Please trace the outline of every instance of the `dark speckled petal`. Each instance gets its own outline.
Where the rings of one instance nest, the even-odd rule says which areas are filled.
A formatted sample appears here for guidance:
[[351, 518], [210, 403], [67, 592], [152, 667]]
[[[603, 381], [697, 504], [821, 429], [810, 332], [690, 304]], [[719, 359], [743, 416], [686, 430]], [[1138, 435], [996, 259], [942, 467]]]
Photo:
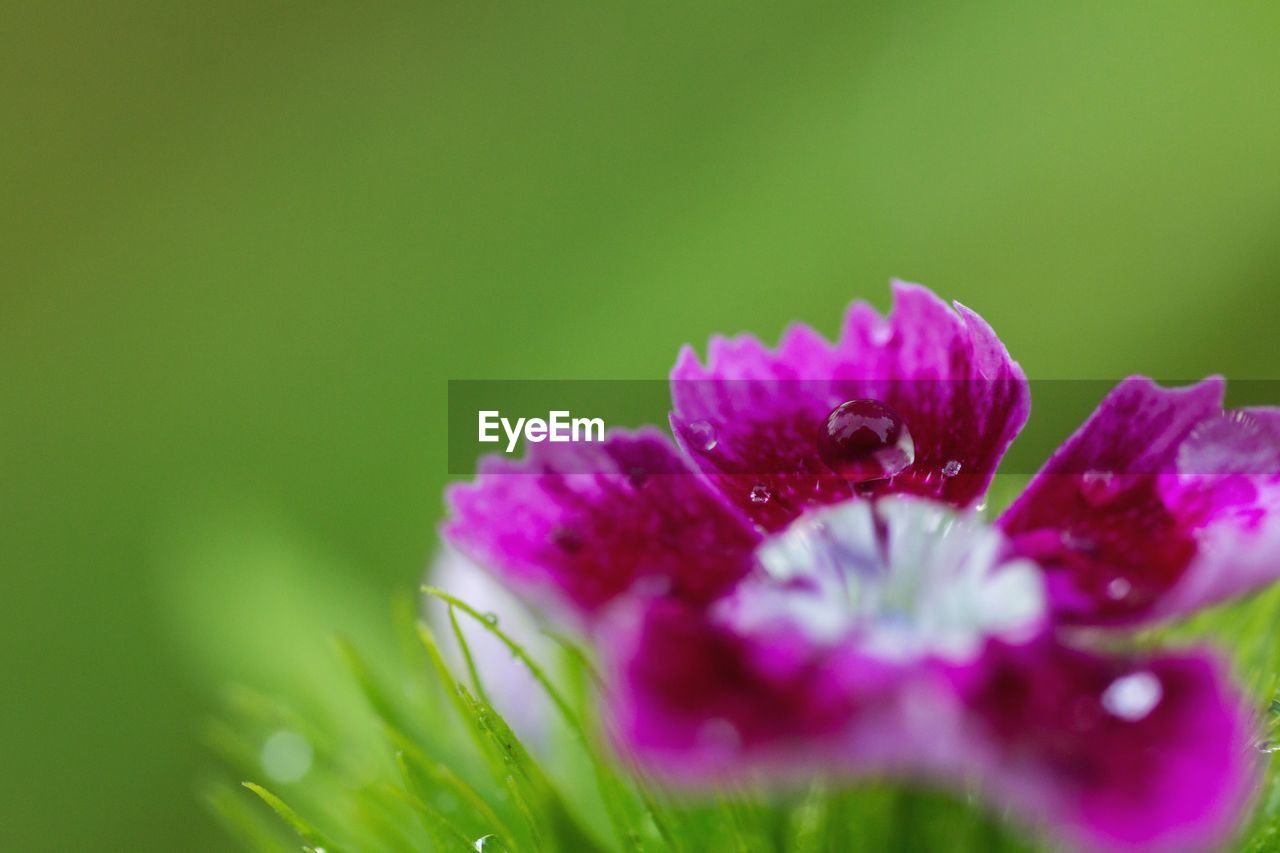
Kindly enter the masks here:
[[528, 598], [569, 608], [588, 620], [636, 584], [665, 591], [679, 599], [702, 603], [715, 597], [746, 572], [758, 536], [747, 520], [726, 504], [681, 458], [667, 437], [653, 429], [633, 433], [615, 432], [602, 444], [537, 444], [521, 463], [487, 457], [475, 482], [452, 486], [446, 495], [452, 514], [442, 530], [448, 540]]
[[[779, 529], [807, 508], [861, 496], [900, 492], [930, 497], [958, 506], [968, 506], [982, 497], [1003, 454], [1027, 418], [1030, 398], [1025, 378], [987, 324], [963, 306], [950, 307], [920, 285], [894, 283], [895, 308], [886, 319], [862, 302], [850, 307], [839, 342], [831, 344], [806, 326], [792, 326], [774, 351], [750, 336], [712, 339], [704, 366], [690, 347], [682, 351], [672, 372], [673, 430], [680, 444], [730, 500], [767, 529]], [[819, 455], [819, 436], [828, 415], [843, 402], [868, 398], [886, 403], [904, 417], [914, 445], [914, 462], [895, 476], [853, 484], [838, 476]], [[701, 439], [709, 432], [715, 436], [714, 446]]]

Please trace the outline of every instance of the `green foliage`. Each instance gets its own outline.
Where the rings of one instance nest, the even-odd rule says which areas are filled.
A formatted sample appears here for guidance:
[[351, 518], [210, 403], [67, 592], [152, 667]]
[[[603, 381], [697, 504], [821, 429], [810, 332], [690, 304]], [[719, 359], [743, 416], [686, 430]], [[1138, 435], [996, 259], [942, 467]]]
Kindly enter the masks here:
[[[363, 714], [344, 712], [315, 726], [295, 713], [288, 702], [240, 689], [228, 693], [225, 719], [209, 727], [205, 738], [229, 769], [256, 777], [266, 774], [267, 784], [243, 783], [261, 802], [256, 803], [228, 778], [209, 783], [204, 798], [211, 811], [248, 850], [262, 851], [294, 849], [380, 851], [420, 850], [551, 851], [791, 851], [801, 853], [855, 849], [896, 850], [1014, 851], [1039, 849], [1044, 842], [968, 796], [872, 782], [851, 786], [816, 778], [803, 789], [771, 790], [752, 784], [697, 794], [663, 789], [620, 767], [603, 741], [596, 718], [590, 657], [570, 639], [557, 635], [557, 661], [537, 662], [491, 618], [449, 594], [427, 587], [426, 593], [447, 605], [449, 635], [456, 648], [443, 648], [432, 627], [403, 605], [395, 612], [403, 648], [393, 671], [379, 674], [348, 641], [335, 642], [339, 664], [331, 667], [333, 701], [351, 691], [364, 698]], [[1280, 614], [1279, 588], [1241, 603], [1221, 608], [1177, 626], [1138, 636], [1138, 645], [1213, 644], [1228, 653], [1238, 678], [1258, 701], [1264, 738], [1280, 727], [1280, 647], [1269, 638]], [[458, 625], [470, 618], [500, 640], [530, 672], [558, 714], [557, 726], [538, 742], [526, 744], [487, 699], [481, 672]], [[1280, 790], [1271, 767], [1237, 847], [1255, 853], [1280, 849]], [[302, 734], [315, 750], [315, 763], [300, 779], [273, 779], [258, 746], [281, 729]]]

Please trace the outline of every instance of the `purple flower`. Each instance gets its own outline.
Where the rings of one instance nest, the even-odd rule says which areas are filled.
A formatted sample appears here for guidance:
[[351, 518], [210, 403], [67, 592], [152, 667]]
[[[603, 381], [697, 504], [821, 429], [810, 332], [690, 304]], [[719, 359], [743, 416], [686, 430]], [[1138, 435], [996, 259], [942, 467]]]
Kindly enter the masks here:
[[672, 426], [678, 447], [657, 430], [614, 431], [603, 445], [535, 445], [522, 463], [486, 459], [475, 483], [452, 487], [445, 536], [518, 592], [591, 632], [602, 653], [617, 744], [628, 757], [671, 779], [693, 783], [749, 773], [776, 779], [822, 772], [844, 777], [884, 774], [969, 786], [1072, 842], [1089, 847], [1199, 847], [1223, 836], [1242, 809], [1256, 778], [1250, 712], [1212, 655], [1118, 653], [1078, 627], [1117, 628], [1182, 614], [1258, 587], [1280, 576], [1280, 409], [1222, 410], [1220, 379], [1173, 391], [1136, 377], [1120, 384], [993, 525], [975, 511], [1002, 456], [1029, 415], [1025, 376], [984, 321], [961, 305], [954, 311], [922, 286], [894, 283], [894, 311], [885, 319], [861, 302], [852, 306], [835, 345], [803, 325], [791, 328], [774, 351], [750, 337], [712, 339], [706, 365], [686, 348], [672, 371]]

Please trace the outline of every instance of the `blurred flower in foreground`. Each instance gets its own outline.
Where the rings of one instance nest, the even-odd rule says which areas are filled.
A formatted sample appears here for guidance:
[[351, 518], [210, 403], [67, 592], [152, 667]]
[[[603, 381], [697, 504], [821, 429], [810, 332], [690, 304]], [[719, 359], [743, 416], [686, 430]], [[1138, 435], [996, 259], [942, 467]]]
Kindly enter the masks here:
[[1221, 379], [1171, 391], [1139, 377], [1123, 381], [993, 525], [975, 513], [1001, 457], [1027, 418], [1030, 395], [1024, 375], [985, 322], [961, 305], [952, 309], [919, 285], [895, 284], [895, 310], [885, 319], [863, 303], [853, 304], [835, 345], [803, 325], [791, 328], [774, 351], [748, 336], [712, 339], [706, 366], [687, 348], [672, 371], [674, 444], [657, 430], [615, 431], [603, 445], [536, 445], [521, 464], [487, 458], [475, 483], [453, 487], [445, 536], [526, 598], [590, 631], [601, 649], [618, 743], [630, 758], [669, 778], [692, 783], [763, 773], [772, 778], [885, 774], [970, 786], [1075, 844], [1090, 847], [1200, 847], [1221, 838], [1238, 816], [1255, 781], [1251, 714], [1210, 654], [1121, 654], [1105, 628], [1149, 624], [1255, 588], [1280, 576], [1280, 409], [1223, 412]]

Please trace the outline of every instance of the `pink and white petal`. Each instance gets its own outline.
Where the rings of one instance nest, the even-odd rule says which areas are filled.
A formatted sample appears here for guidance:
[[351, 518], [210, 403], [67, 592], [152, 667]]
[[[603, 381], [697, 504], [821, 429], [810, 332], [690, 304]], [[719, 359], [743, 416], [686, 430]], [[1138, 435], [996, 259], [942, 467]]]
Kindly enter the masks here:
[[1161, 497], [1176, 515], [1193, 526], [1198, 550], [1178, 583], [1157, 602], [1154, 613], [1159, 616], [1184, 614], [1270, 584], [1280, 578], [1280, 408], [1255, 408], [1223, 412], [1200, 423], [1178, 450], [1176, 474], [1160, 478]]
[[726, 504], [689, 466], [663, 434], [650, 428], [632, 433], [615, 431], [601, 444], [536, 444], [521, 463], [486, 457], [474, 482], [450, 487], [445, 497], [452, 512], [442, 531], [445, 538], [527, 598], [568, 609], [587, 621], [636, 585], [661, 587], [672, 595], [695, 602], [710, 601], [747, 571], [758, 536], [747, 520]]
[[1118, 385], [1078, 431], [1058, 450], [999, 522], [1018, 553], [1036, 560], [1045, 568], [1053, 610], [1062, 622], [1091, 625], [1134, 624], [1183, 613], [1280, 578], [1280, 421], [1273, 410], [1222, 411], [1223, 380], [1215, 377], [1185, 388], [1166, 389], [1143, 377], [1131, 377]]
[[1217, 661], [1204, 654], [1167, 655], [1144, 660], [1109, 659], [1046, 642], [1017, 647], [993, 644], [981, 673], [967, 672], [965, 689], [975, 742], [984, 742], [991, 752], [974, 778], [990, 797], [1085, 850], [1171, 849], [1186, 850], [1216, 849], [1243, 810], [1258, 780], [1257, 752], [1252, 747], [1253, 719]]
[[[895, 307], [886, 319], [862, 302], [850, 306], [841, 339], [833, 345], [805, 325], [790, 327], [775, 352], [750, 336], [712, 339], [705, 367], [690, 348], [684, 348], [671, 374], [673, 403], [672, 426], [679, 443], [736, 505], [767, 529], [778, 529], [809, 506], [838, 502], [852, 496], [902, 492], [932, 497], [963, 507], [976, 501], [985, 491], [999, 461], [1028, 416], [1029, 397], [1025, 378], [986, 323], [962, 305], [954, 310], [922, 286], [894, 282]], [[904, 417], [915, 447], [914, 463], [894, 477], [853, 485], [837, 475], [820, 459], [818, 441], [828, 415], [840, 404], [854, 399], [874, 399], [888, 404]]]
[[[713, 619], [707, 610], [667, 598], [615, 617], [603, 637], [606, 659], [616, 679], [609, 694], [613, 731], [622, 753], [651, 772], [673, 782], [689, 784], [741, 778], [764, 771], [775, 782], [820, 770], [849, 771], [848, 754], [856, 738], [883, 765], [889, 762], [883, 753], [906, 749], [916, 741], [897, 736], [902, 717], [893, 703], [903, 668], [856, 656], [848, 650], [817, 646], [802, 634], [782, 631], [747, 636]], [[878, 724], [874, 737], [857, 738], [857, 730]]]

